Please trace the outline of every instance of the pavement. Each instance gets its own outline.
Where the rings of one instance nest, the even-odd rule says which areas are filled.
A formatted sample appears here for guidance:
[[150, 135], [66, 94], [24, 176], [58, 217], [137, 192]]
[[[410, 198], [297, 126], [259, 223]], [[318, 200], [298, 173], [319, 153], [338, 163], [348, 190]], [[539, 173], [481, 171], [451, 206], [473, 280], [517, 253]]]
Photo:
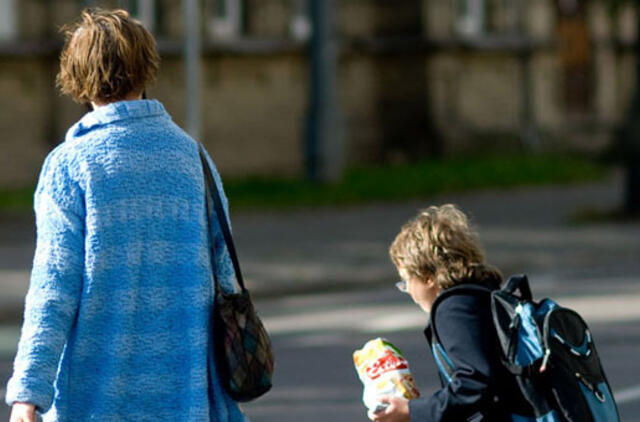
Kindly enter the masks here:
[[[284, 211], [234, 211], [231, 203], [232, 222], [237, 249], [247, 284], [254, 297], [271, 297], [292, 294], [349, 290], [396, 281], [397, 276], [388, 256], [388, 247], [401, 226], [420, 209], [432, 204], [455, 203], [470, 215], [478, 229], [487, 253], [487, 260], [507, 274], [524, 272], [536, 275], [538, 283], [550, 283], [561, 288], [562, 269], [566, 268], [573, 280], [583, 273], [589, 277], [591, 288], [599, 288], [598, 277], [618, 278], [620, 287], [640, 281], [628, 274], [640, 274], [640, 221], [625, 221], [575, 222], [575, 215], [605, 213], [620, 206], [623, 196], [621, 175], [616, 173], [605, 180], [595, 183], [516, 188], [505, 190], [486, 190], [443, 195], [422, 200], [332, 208], [301, 209]], [[33, 216], [0, 217], [0, 324], [19, 324], [33, 256], [35, 235]]]
[[[621, 174], [613, 174], [605, 180], [594, 183], [477, 191], [444, 195], [418, 200], [334, 208], [300, 209], [277, 212], [235, 211], [231, 209], [236, 245], [247, 283], [284, 362], [279, 381], [281, 388], [270, 395], [271, 399], [248, 407], [257, 420], [273, 421], [296, 420], [327, 420], [327, 410], [336, 408], [336, 399], [342, 406], [335, 420], [360, 420], [363, 414], [358, 400], [360, 385], [345, 374], [353, 372], [348, 357], [355, 346], [375, 334], [406, 335], [402, 342], [422, 352], [422, 343], [413, 345], [408, 334], [424, 325], [424, 316], [406, 303], [387, 302], [385, 290], [398, 278], [388, 256], [388, 247], [401, 226], [420, 209], [432, 204], [455, 203], [468, 213], [478, 229], [486, 250], [487, 260], [501, 269], [504, 274], [529, 273], [535, 297], [550, 296], [579, 311], [597, 332], [601, 354], [605, 357], [618, 402], [624, 404], [625, 420], [640, 420], [640, 389], [637, 371], [630, 370], [637, 357], [640, 292], [640, 221], [593, 220], [589, 222], [576, 222], [576, 216], [605, 214], [621, 205], [623, 196]], [[8, 377], [18, 338], [25, 293], [27, 289], [35, 238], [33, 216], [0, 217], [0, 377]], [[327, 373], [323, 365], [311, 379], [318, 379], [317, 383], [303, 388], [300, 377], [309, 371], [308, 362], [326, 360], [327, 353], [342, 365]], [[290, 392], [298, 392], [307, 398], [292, 404]], [[352, 396], [335, 398], [335, 391], [352, 391]], [[0, 418], [8, 419], [8, 408], [0, 406]], [[324, 392], [331, 392], [324, 401], [317, 402]], [[0, 397], [5, 394], [3, 382], [0, 386]], [[336, 378], [344, 384], [336, 390]]]

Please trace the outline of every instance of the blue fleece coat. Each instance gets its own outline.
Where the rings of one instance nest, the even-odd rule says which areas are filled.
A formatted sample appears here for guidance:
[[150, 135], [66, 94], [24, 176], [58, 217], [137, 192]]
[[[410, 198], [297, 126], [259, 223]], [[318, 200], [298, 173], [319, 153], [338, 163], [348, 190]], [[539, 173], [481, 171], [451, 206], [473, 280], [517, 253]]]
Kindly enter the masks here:
[[[6, 396], [7, 404], [17, 401], [34, 403], [47, 421], [244, 421], [244, 416], [220, 386], [214, 363], [209, 356], [210, 313], [212, 309], [211, 266], [204, 201], [204, 184], [197, 143], [178, 127], [157, 100], [115, 102], [89, 113], [68, 130], [65, 141], [46, 157], [35, 194], [37, 242], [20, 341]], [[233, 270], [216, 220], [213, 224], [216, 271], [225, 290], [234, 290]], [[221, 189], [219, 177], [213, 166], [214, 176]]]

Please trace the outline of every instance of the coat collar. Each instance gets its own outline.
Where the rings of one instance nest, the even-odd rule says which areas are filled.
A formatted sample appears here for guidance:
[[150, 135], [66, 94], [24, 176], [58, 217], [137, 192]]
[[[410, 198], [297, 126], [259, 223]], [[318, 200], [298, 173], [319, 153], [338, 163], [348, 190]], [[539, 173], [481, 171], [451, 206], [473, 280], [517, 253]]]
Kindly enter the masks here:
[[478, 283], [469, 281], [465, 281], [455, 286], [441, 291], [432, 304], [427, 325], [424, 330], [424, 334], [429, 344], [432, 343], [435, 329], [433, 319], [434, 321], [435, 312], [439, 304], [445, 299], [462, 291], [470, 292], [485, 292], [499, 288], [500, 280], [488, 280], [483, 283]]
[[80, 136], [94, 129], [117, 121], [163, 115], [167, 115], [166, 111], [161, 103], [156, 100], [134, 100], [132, 101], [121, 101], [112, 103], [98, 108], [86, 114], [75, 124], [68, 131], [66, 137], [67, 140]]

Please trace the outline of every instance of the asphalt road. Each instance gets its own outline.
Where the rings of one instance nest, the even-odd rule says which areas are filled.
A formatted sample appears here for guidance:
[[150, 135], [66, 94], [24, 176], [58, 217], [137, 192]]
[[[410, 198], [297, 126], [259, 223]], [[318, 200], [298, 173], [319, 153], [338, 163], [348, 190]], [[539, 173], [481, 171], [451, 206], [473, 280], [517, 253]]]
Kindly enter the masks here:
[[[244, 407], [253, 421], [274, 422], [367, 421], [361, 400], [362, 388], [352, 364], [352, 353], [370, 339], [380, 336], [387, 338], [404, 352], [422, 394], [428, 394], [438, 388], [437, 373], [421, 332], [427, 317], [408, 299], [391, 287], [338, 294], [300, 296], [259, 303], [260, 309], [272, 334], [277, 354], [277, 369], [274, 389], [266, 396]], [[534, 287], [534, 291], [540, 295], [550, 295], [565, 305], [579, 310], [591, 325], [597, 347], [618, 402], [622, 422], [640, 422], [640, 368], [636, 362], [640, 346], [640, 310], [620, 312], [629, 303], [640, 303], [640, 286], [628, 283], [623, 279], [612, 279], [607, 282], [617, 293], [602, 295], [596, 292], [585, 294], [580, 286], [584, 280], [568, 279], [573, 285], [546, 282]], [[593, 279], [594, 284], [603, 281]]]
[[[421, 333], [427, 317], [406, 297], [390, 286], [337, 293], [301, 295], [257, 300], [257, 307], [272, 335], [277, 357], [274, 389], [263, 398], [243, 406], [253, 422], [342, 422], [367, 421], [361, 398], [362, 388], [352, 364], [352, 353], [370, 339], [381, 335], [403, 350], [422, 393], [427, 395], [438, 387], [436, 370]], [[640, 422], [640, 366], [636, 363], [640, 348], [640, 287], [634, 277], [612, 276], [605, 280], [599, 277], [586, 278], [581, 274], [564, 273], [561, 279], [550, 274], [532, 274], [536, 297], [551, 296], [562, 304], [579, 310], [591, 326], [597, 347], [606, 370], [624, 422]], [[9, 375], [12, 343], [17, 341], [18, 327], [4, 327], [0, 337], [3, 347], [0, 362], [0, 378], [6, 380]], [[8, 420], [8, 407], [0, 406], [0, 420]], [[599, 288], [607, 286], [605, 293]]]
[[[387, 257], [388, 245], [403, 222], [428, 203], [456, 202], [474, 218], [487, 251], [488, 260], [506, 273], [525, 271], [530, 273], [537, 298], [549, 295], [582, 313], [591, 326], [624, 422], [640, 422], [640, 368], [637, 357], [640, 349], [640, 225], [637, 221], [606, 221], [577, 224], [570, 218], [577, 212], [605, 211], [620, 203], [620, 181], [612, 180], [589, 185], [561, 186], [464, 193], [425, 201], [279, 213], [248, 213], [234, 217], [234, 231], [248, 284], [258, 299], [258, 308], [272, 334], [277, 354], [275, 388], [266, 396], [244, 407], [254, 422], [367, 421], [361, 400], [361, 386], [352, 364], [352, 353], [372, 337], [385, 336], [405, 352], [423, 395], [437, 389], [437, 375], [421, 334], [426, 318], [409, 300], [390, 287], [396, 276]], [[33, 251], [33, 222], [27, 218], [0, 222], [0, 322], [0, 394], [3, 398], [18, 333], [18, 327]], [[8, 408], [0, 404], [0, 421], [8, 419]]]

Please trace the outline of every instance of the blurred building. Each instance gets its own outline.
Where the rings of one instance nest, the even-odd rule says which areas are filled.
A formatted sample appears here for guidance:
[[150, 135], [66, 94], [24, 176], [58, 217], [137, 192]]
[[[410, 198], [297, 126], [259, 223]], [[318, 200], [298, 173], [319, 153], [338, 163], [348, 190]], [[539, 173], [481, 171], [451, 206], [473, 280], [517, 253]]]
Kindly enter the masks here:
[[[347, 162], [389, 162], [444, 153], [526, 148], [545, 150], [599, 151], [609, 143], [614, 126], [622, 118], [633, 89], [633, 44], [636, 38], [635, 11], [629, 6], [612, 15], [604, 1], [564, 0], [336, 0], [336, 28], [340, 45], [338, 78], [340, 107], [344, 128]], [[303, 138], [309, 88], [307, 43], [312, 31], [306, 0], [203, 0], [200, 25], [204, 39], [202, 79], [203, 117], [202, 137], [225, 175], [273, 174], [290, 175], [303, 174]], [[84, 6], [126, 7], [156, 33], [162, 58], [159, 80], [148, 96], [159, 98], [179, 124], [186, 120], [182, 55], [183, 22], [181, 0], [80, 1], [76, 0], [0, 0], [0, 143], [0, 188], [33, 184], [45, 154], [63, 139], [65, 130], [83, 114], [84, 108], [59, 95], [53, 86], [60, 44], [59, 25], [74, 20]]]

